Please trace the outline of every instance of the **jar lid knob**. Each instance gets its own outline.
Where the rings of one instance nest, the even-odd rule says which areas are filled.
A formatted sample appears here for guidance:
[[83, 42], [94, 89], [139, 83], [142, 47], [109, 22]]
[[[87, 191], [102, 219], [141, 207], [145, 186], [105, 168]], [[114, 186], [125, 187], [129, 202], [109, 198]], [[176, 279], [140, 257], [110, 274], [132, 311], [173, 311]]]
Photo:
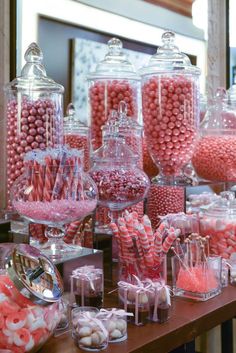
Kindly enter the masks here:
[[75, 108], [73, 104], [74, 103], [69, 103], [67, 107], [66, 114], [69, 118], [70, 118], [74, 117], [75, 113]]
[[127, 116], [127, 103], [124, 101], [120, 101], [118, 108], [119, 115], [126, 116]]
[[162, 41], [164, 45], [169, 45], [173, 43], [174, 43], [175, 39], [175, 33], [173, 31], [167, 30], [169, 31], [165, 31], [162, 35]]
[[40, 48], [37, 44], [38, 43], [32, 42], [34, 43], [31, 43], [25, 53], [24, 58], [26, 62], [39, 63], [41, 63], [43, 59], [43, 54]]
[[107, 44], [108, 44], [108, 46], [109, 54], [116, 53], [122, 52], [121, 51], [123, 47], [123, 45], [120, 39], [114, 37], [110, 39]]

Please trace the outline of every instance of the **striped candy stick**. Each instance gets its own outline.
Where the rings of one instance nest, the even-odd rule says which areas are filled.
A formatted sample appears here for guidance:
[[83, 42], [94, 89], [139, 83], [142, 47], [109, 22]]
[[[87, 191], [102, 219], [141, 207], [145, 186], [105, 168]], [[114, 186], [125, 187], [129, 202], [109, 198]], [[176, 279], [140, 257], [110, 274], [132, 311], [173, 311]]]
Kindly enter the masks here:
[[147, 235], [143, 226], [140, 222], [139, 224], [136, 228], [142, 249], [144, 255], [144, 259], [146, 266], [151, 267], [154, 265], [154, 262], [148, 239]]
[[154, 235], [154, 250], [153, 254], [155, 263], [160, 263], [162, 259], [162, 233], [157, 230]]
[[40, 198], [38, 190], [38, 180], [39, 170], [39, 166], [38, 162], [34, 161], [33, 167], [32, 178], [33, 192], [32, 190], [33, 194], [33, 200], [36, 201], [40, 201]]
[[132, 234], [134, 231], [134, 219], [131, 213], [130, 213], [126, 210], [124, 217], [124, 218], [126, 225], [127, 228], [129, 233]]
[[46, 166], [45, 167], [45, 180], [43, 192], [43, 200], [46, 201], [50, 201], [51, 199], [52, 186], [51, 181], [51, 172], [52, 158], [49, 156], [48, 155], [45, 159]]
[[61, 195], [61, 193], [63, 186], [63, 172], [67, 157], [67, 153], [64, 151], [61, 156], [60, 161], [60, 162], [55, 179], [55, 182], [53, 188], [52, 195], [52, 199], [60, 199]]
[[122, 246], [123, 251], [123, 255], [125, 259], [130, 260], [135, 260], [135, 254], [134, 252], [132, 239], [126, 227], [125, 226], [121, 226], [119, 227], [120, 233], [120, 238]]
[[176, 239], [179, 234], [179, 232], [172, 227], [169, 230], [168, 234], [163, 243], [163, 252], [166, 253], [167, 253]]
[[123, 256], [123, 252], [122, 245], [121, 241], [120, 236], [119, 230], [116, 224], [114, 223], [110, 223], [110, 225], [109, 225], [113, 233], [118, 245], [119, 256]]
[[43, 201], [43, 193], [45, 181], [45, 165], [41, 164], [39, 164], [39, 170], [38, 179], [38, 183], [37, 188], [39, 201]]
[[149, 217], [146, 215], [143, 216], [141, 221], [143, 225], [149, 241], [149, 243], [152, 249], [154, 246], [154, 235], [152, 229], [151, 223]]

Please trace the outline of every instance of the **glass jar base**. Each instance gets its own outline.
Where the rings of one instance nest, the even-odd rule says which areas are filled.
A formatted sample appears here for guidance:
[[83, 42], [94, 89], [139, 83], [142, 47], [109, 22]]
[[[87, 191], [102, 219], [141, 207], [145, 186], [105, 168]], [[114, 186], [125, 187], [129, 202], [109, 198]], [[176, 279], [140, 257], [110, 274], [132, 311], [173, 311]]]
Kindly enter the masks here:
[[61, 239], [56, 240], [50, 240], [46, 243], [40, 246], [41, 251], [52, 260], [59, 260], [66, 256], [71, 255], [77, 254], [82, 250], [81, 246], [69, 244], [66, 243]]
[[122, 342], [126, 340], [127, 340], [127, 334], [125, 334], [125, 335], [119, 338], [107, 341], [109, 342], [107, 343], [115, 343]]
[[199, 301], [206, 301], [216, 296], [221, 293], [221, 289], [219, 288], [212, 289], [211, 291], [202, 293], [198, 292], [193, 292], [184, 290], [180, 288], [174, 287], [173, 290], [174, 295], [177, 296], [194, 300]]

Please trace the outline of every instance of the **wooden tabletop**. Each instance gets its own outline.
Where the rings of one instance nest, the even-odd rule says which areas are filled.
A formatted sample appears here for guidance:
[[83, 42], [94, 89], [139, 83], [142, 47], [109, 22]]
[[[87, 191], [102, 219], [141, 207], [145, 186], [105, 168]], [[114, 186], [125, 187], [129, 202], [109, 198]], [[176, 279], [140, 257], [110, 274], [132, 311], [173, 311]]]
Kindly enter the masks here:
[[[180, 298], [174, 298], [172, 302], [171, 317], [169, 321], [163, 324], [153, 323], [149, 323], [143, 326], [128, 325], [128, 340], [123, 342], [110, 344], [104, 352], [111, 353], [166, 353], [181, 345], [190, 341], [199, 335], [223, 322], [236, 316], [236, 287], [228, 286], [222, 293], [216, 297], [205, 302], [196, 302], [190, 301]], [[69, 332], [57, 338], [53, 338], [48, 341], [38, 353], [77, 353], [82, 352], [75, 346]], [[114, 302], [110, 306], [114, 306]]]

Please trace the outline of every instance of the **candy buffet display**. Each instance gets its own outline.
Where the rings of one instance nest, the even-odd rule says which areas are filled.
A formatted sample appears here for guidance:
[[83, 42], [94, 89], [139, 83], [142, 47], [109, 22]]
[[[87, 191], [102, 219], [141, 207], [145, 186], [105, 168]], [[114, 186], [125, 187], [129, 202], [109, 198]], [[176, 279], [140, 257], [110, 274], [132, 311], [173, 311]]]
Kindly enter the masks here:
[[15, 180], [25, 171], [23, 159], [26, 152], [39, 148], [43, 150], [47, 147], [55, 146], [63, 141], [63, 121], [62, 98], [64, 88], [48, 77], [47, 77], [45, 69], [42, 63], [43, 55], [36, 43], [32, 43], [28, 48], [25, 54], [25, 59], [26, 63], [21, 72], [21, 75], [5, 86], [7, 113], [7, 193], [8, 203], [10, 206], [10, 189]]
[[47, 257], [42, 254], [38, 249], [25, 244], [20, 244], [16, 245], [10, 244], [1, 244], [0, 248], [1, 252], [1, 256], [6, 256], [1, 259], [4, 266], [0, 271], [0, 350], [7, 349], [14, 353], [36, 352], [52, 335], [61, 319], [61, 314], [59, 302], [63, 291], [62, 280], [57, 270]]
[[27, 153], [25, 157], [25, 163], [26, 171], [23, 177], [19, 178], [12, 187], [12, 202], [13, 206], [21, 216], [30, 221], [47, 225], [45, 233], [49, 240], [43, 247], [45, 253], [52, 257], [57, 258], [62, 256], [63, 252], [76, 251], [78, 249], [64, 243], [62, 239], [65, 234], [63, 226], [76, 220], [81, 220], [87, 215], [92, 213], [96, 207], [97, 201], [97, 189], [92, 179], [83, 170], [83, 166], [81, 158], [81, 152], [74, 150], [68, 150], [65, 146], [43, 151], [39, 150]]
[[82, 149], [84, 153], [83, 159], [84, 163], [84, 171], [88, 171], [90, 167], [90, 129], [85, 124], [80, 121], [76, 115], [75, 109], [72, 103], [70, 103], [67, 108], [67, 115], [64, 119], [64, 143], [70, 147], [78, 150]]
[[104, 59], [98, 63], [95, 71], [88, 76], [89, 92], [88, 92], [90, 116], [92, 143], [94, 150], [102, 146], [102, 133], [101, 128], [107, 120], [112, 110], [117, 110], [119, 102], [123, 100], [127, 103], [128, 110], [127, 111], [128, 116], [138, 120], [139, 111], [138, 104], [139, 80], [134, 68], [127, 58], [122, 48], [122, 42], [117, 38], [113, 38], [108, 41], [108, 51]]
[[80, 307], [72, 309], [72, 336], [76, 345], [82, 350], [91, 351], [99, 351], [107, 348], [109, 335], [107, 330], [103, 324], [103, 322], [97, 317], [98, 309], [91, 307]]
[[214, 256], [210, 256], [209, 249], [209, 237], [203, 238], [195, 234], [191, 234], [185, 241], [185, 246], [180, 246], [179, 242], [173, 249], [175, 255], [172, 259], [172, 268], [173, 290], [175, 295], [190, 298], [195, 300], [204, 301], [209, 299], [217, 295], [221, 292], [221, 257]]
[[200, 220], [200, 234], [203, 236], [210, 236], [210, 250], [212, 254], [221, 256], [226, 259], [229, 259], [232, 253], [236, 252], [236, 224], [235, 220], [236, 210], [236, 200], [231, 200], [221, 199], [213, 204], [206, 210], [204, 211]]
[[218, 88], [212, 105], [208, 107], [204, 120], [201, 125], [201, 132], [200, 130], [201, 137], [198, 142], [192, 159], [193, 165], [198, 176], [205, 179], [215, 181], [236, 181], [236, 165], [235, 161], [236, 141], [235, 135], [236, 123], [236, 115], [235, 106], [228, 104], [228, 100], [225, 89], [221, 88]]
[[197, 138], [199, 119], [199, 80], [200, 70], [196, 67], [192, 65], [188, 57], [179, 51], [175, 44], [175, 34], [167, 30], [162, 36], [163, 45], [159, 47], [156, 54], [151, 57], [148, 66], [144, 67], [140, 72], [142, 79], [142, 109], [146, 141], [151, 155], [156, 164], [160, 170], [161, 176], [171, 180], [181, 175], [181, 170], [191, 159]]
[[[110, 226], [118, 246], [120, 269], [120, 280], [127, 282], [132, 282], [136, 275], [140, 280], [144, 280], [148, 278], [154, 281], [161, 280], [166, 280], [166, 258], [165, 256], [176, 239], [179, 234], [179, 230], [175, 230], [171, 227], [168, 231], [163, 223], [154, 234], [149, 219], [145, 214], [140, 222], [136, 212], [130, 213], [126, 210], [124, 217], [119, 217], [117, 225], [111, 222]], [[163, 242], [163, 234], [167, 235]]]
[[78, 306], [90, 306], [98, 308], [102, 308], [104, 287], [103, 270], [96, 268], [92, 265], [88, 266], [84, 266], [72, 271], [71, 282], [71, 294], [75, 297], [75, 301]]

